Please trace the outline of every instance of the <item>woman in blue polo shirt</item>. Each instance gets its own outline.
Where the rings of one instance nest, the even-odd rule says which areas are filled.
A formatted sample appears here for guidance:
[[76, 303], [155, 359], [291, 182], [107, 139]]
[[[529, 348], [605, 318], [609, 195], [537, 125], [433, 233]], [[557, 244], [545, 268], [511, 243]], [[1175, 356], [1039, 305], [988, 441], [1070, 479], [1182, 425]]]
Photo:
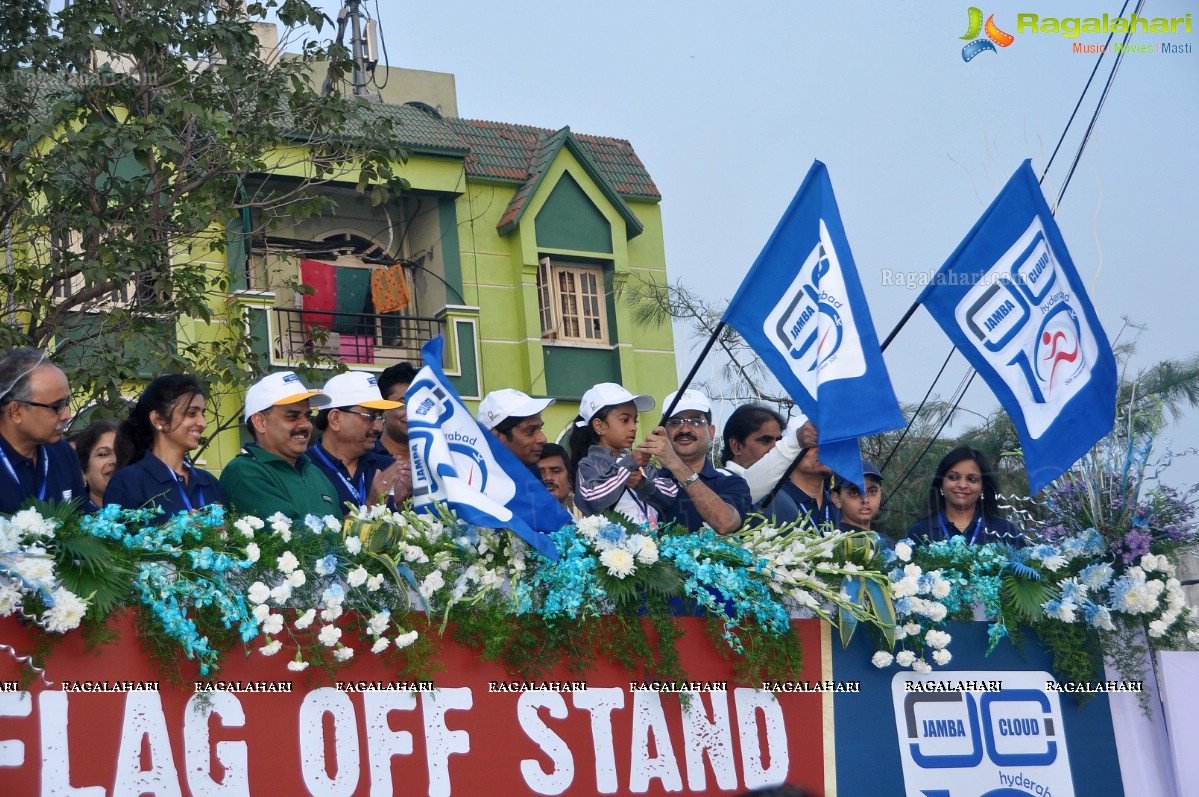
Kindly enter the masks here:
[[946, 540], [956, 536], [962, 536], [969, 545], [1003, 542], [1015, 548], [1023, 547], [1028, 542], [1018, 527], [1001, 516], [998, 504], [996, 476], [984, 454], [977, 449], [962, 446], [948, 453], [938, 465], [929, 493], [929, 516], [912, 524], [907, 537], [917, 542]]
[[104, 495], [104, 505], [118, 504], [125, 508], [161, 508], [163, 521], [178, 512], [198, 509], [209, 504], [225, 504], [226, 494], [219, 482], [206, 471], [193, 467], [186, 455], [198, 447], [207, 422], [204, 417], [205, 394], [200, 382], [190, 375], [164, 375], [149, 384], [118, 431], [116, 443], [119, 468], [110, 480]]

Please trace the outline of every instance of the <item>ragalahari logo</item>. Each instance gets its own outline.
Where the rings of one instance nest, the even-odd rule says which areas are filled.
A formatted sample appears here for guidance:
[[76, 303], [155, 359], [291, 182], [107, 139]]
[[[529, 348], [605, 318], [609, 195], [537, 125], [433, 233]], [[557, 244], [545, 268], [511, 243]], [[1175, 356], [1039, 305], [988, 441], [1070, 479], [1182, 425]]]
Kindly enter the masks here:
[[[996, 52], [996, 45], [1000, 47], [1008, 47], [1014, 40], [1013, 36], [1001, 30], [995, 23], [993, 14], [987, 17], [984, 25], [982, 10], [971, 6], [968, 10], [968, 29], [961, 39], [971, 41], [962, 48], [962, 57], [964, 61], [968, 62], [984, 51]], [[985, 38], [979, 38], [980, 32], [985, 34]]]

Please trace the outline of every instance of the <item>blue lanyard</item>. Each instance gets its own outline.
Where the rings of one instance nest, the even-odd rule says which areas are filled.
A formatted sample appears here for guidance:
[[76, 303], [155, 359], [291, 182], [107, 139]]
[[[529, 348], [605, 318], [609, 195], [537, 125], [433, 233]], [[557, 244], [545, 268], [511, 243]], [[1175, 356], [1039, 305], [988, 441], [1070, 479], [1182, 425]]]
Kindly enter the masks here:
[[[189, 512], [195, 509], [188, 495], [183, 481], [175, 471], [163, 463], [168, 473], [176, 483], [178, 489], [184, 505]], [[203, 492], [202, 487], [198, 485], [196, 477], [196, 472], [193, 466], [184, 458], [183, 464], [190, 475], [191, 482], [196, 485], [198, 506], [202, 507], [206, 505]]]
[[353, 484], [329, 458], [318, 443], [312, 450], [338, 477], [355, 499], [355, 503], [361, 506], [365, 504], [364, 496], [366, 491], [365, 484], [365, 469], [360, 465], [358, 470], [357, 487]]
[[[971, 545], [977, 544], [977, 538], [983, 525], [984, 516], [980, 513], [978, 518], [975, 523], [973, 531], [970, 536], [969, 541]], [[946, 526], [944, 511], [939, 515], [939, 519], [944, 539], [949, 541], [950, 535]]]
[[[37, 496], [39, 501], [45, 501], [48, 482], [49, 457], [45, 447], [38, 445], [36, 456], [41, 460], [41, 483], [37, 487]], [[12, 479], [16, 487], [21, 492], [22, 500], [27, 496], [13, 466], [2, 447], [0, 447], [0, 458], [7, 472]]]
[[814, 525], [822, 526], [831, 524], [831, 501], [828, 496], [824, 496], [824, 500], [822, 504], [821, 510], [823, 514], [823, 521], [818, 524], [815, 521], [813, 516], [814, 512], [814, 508], [803, 507], [805, 513], [809, 520]]

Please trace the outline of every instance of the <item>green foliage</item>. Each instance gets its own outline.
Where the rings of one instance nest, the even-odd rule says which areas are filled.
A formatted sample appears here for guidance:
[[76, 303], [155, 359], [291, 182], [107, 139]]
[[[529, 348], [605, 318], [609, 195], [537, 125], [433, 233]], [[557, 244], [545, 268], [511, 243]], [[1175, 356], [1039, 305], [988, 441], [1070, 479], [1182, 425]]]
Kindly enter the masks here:
[[[1067, 624], [1045, 619], [1031, 625], [1039, 640], [1053, 655], [1053, 672], [1060, 682], [1084, 683], [1103, 681], [1103, 673], [1100, 638], [1098, 632], [1084, 624]], [[1079, 694], [1079, 702], [1085, 702], [1087, 695]]]
[[[0, 39], [0, 225], [14, 266], [0, 273], [0, 298], [12, 323], [0, 325], [0, 351], [21, 344], [47, 349], [69, 371], [77, 404], [116, 406], [126, 386], [152, 372], [203, 372], [215, 384], [236, 392], [259, 374], [239, 306], [226, 302], [231, 279], [245, 264], [223, 262], [228, 229], [248, 239], [275, 218], [303, 219], [329, 211], [333, 205], [324, 187], [335, 183], [382, 200], [407, 186], [395, 171], [406, 155], [397, 143], [391, 116], [337, 93], [323, 96], [313, 88], [312, 72], [318, 64], [338, 73], [348, 69], [348, 51], [314, 36], [324, 20], [320, 10], [305, 0], [243, 5], [212, 0], [75, 0], [54, 11], [38, 1], [7, 3]], [[272, 12], [285, 24], [280, 45], [297, 45], [300, 53], [284, 58], [261, 50], [254, 26]], [[303, 176], [272, 181], [264, 176], [285, 172]]]
[[1032, 623], [1043, 616], [1042, 604], [1059, 596], [1058, 592], [1049, 585], [1040, 581], [1030, 580], [1010, 574], [1002, 577], [1001, 590], [1001, 613], [1009, 627], [1018, 623]]

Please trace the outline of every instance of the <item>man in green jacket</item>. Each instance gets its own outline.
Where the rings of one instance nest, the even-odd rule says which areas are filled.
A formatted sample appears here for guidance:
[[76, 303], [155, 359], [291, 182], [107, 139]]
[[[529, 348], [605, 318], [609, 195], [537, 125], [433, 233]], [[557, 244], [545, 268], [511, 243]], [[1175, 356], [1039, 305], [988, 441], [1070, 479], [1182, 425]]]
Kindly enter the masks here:
[[308, 458], [306, 453], [311, 432], [310, 413], [313, 408], [327, 406], [330, 400], [325, 394], [305, 387], [292, 371], [269, 374], [247, 390], [245, 412], [247, 428], [254, 439], [224, 468], [220, 481], [227, 494], [230, 505], [237, 511], [266, 518], [278, 512], [297, 520], [309, 515], [343, 517], [343, 511], [332, 483]]

